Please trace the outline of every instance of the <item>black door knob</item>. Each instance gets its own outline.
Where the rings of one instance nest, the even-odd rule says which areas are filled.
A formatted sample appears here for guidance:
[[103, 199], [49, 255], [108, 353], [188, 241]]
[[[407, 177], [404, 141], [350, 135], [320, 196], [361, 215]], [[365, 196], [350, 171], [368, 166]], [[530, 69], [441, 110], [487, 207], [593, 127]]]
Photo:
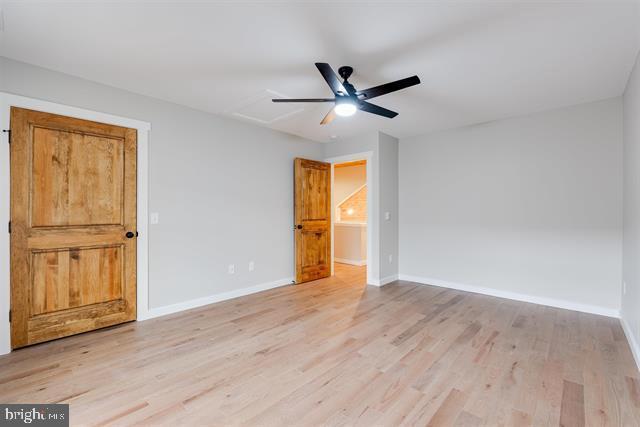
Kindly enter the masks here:
[[129, 231], [126, 233], [126, 237], [128, 238], [132, 238], [138, 233], [131, 232], [133, 231]]
[[301, 229], [304, 227], [301, 225], [297, 225], [297, 229]]

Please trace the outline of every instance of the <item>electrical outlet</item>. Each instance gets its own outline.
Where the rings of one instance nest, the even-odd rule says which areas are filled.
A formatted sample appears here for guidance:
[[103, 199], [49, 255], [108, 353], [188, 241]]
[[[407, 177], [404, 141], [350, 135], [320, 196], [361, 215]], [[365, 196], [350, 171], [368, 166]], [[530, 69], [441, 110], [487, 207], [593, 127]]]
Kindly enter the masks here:
[[390, 263], [394, 262], [393, 261], [393, 256], [391, 253], [388, 257], [389, 264]]
[[159, 213], [157, 212], [152, 212], [150, 215], [150, 223], [153, 224], [158, 224], [159, 222]]
[[234, 274], [235, 272], [235, 266], [234, 264], [230, 264], [228, 267], [228, 274]]
[[250, 261], [248, 267], [249, 271], [254, 271], [255, 267], [255, 265], [254, 261]]
[[390, 220], [390, 212], [385, 212], [385, 220]]
[[624, 280], [622, 284], [623, 291], [623, 295], [626, 295], [626, 283]]

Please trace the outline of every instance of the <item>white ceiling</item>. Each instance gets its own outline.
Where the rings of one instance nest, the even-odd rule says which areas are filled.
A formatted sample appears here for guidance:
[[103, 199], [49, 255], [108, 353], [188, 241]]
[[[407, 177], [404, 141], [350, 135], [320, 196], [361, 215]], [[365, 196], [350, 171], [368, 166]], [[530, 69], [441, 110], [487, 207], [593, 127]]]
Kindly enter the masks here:
[[[335, 134], [339, 139], [370, 130], [381, 130], [395, 136], [403, 137], [621, 95], [639, 48], [639, 20], [637, 1], [540, 1], [412, 2], [208, 1], [187, 2], [167, 1], [21, 1], [0, 1], [4, 19], [4, 31], [0, 33], [0, 55], [207, 111], [249, 121], [245, 116], [257, 115], [264, 120], [258, 124], [320, 141], [328, 141]], [[359, 89], [418, 74], [423, 84], [371, 101], [401, 113], [397, 118], [388, 119], [359, 112], [351, 118], [338, 118], [329, 126], [318, 125], [330, 104], [278, 105], [265, 102], [252, 103], [271, 96], [270, 91], [293, 97], [326, 97], [332, 95], [313, 64], [327, 61], [335, 68], [349, 64], [356, 69], [350, 81]]]

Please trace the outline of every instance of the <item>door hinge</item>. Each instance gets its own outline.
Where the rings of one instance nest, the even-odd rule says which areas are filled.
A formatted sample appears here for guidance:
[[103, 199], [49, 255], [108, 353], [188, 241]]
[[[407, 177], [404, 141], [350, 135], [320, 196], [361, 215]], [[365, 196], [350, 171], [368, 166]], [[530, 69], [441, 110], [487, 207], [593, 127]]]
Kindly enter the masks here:
[[9, 129], [5, 129], [1, 131], [4, 133], [7, 133], [8, 137], [7, 139], [8, 143], [11, 143], [11, 130]]
[[8, 233], [11, 233], [12, 229], [11, 222], [10, 220], [8, 223]]
[[12, 311], [10, 308], [9, 313], [9, 322], [13, 321], [12, 320]]

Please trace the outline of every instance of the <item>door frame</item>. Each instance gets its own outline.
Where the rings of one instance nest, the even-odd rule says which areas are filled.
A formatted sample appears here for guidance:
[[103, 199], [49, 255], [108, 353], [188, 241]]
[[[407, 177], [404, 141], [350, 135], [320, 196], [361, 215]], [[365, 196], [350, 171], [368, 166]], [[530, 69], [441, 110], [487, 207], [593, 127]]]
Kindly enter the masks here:
[[[377, 280], [373, 275], [373, 264], [378, 262], [378, 258], [373, 256], [373, 237], [375, 213], [374, 212], [374, 202], [376, 191], [373, 178], [374, 173], [373, 155], [373, 151], [370, 151], [328, 158], [323, 161], [331, 163], [331, 186], [334, 187], [334, 174], [335, 164], [337, 164], [359, 160], [366, 160], [366, 166], [367, 204], [367, 251], [366, 280], [367, 284], [371, 285], [378, 286]], [[335, 228], [334, 193], [332, 190], [331, 195], [331, 275], [334, 275], [334, 262]]]
[[[4, 130], [10, 128], [10, 107], [12, 106], [130, 128], [137, 129], [137, 230], [139, 234], [137, 241], [137, 320], [149, 319], [148, 292], [148, 266], [149, 262], [148, 233], [148, 160], [149, 147], [148, 134], [151, 128], [151, 123], [138, 120], [22, 96], [0, 91], [0, 128]], [[10, 236], [7, 230], [1, 229], [10, 221], [10, 164], [8, 134], [4, 131], [0, 137], [0, 303], [0, 355], [11, 352], [9, 312], [10, 306]]]

